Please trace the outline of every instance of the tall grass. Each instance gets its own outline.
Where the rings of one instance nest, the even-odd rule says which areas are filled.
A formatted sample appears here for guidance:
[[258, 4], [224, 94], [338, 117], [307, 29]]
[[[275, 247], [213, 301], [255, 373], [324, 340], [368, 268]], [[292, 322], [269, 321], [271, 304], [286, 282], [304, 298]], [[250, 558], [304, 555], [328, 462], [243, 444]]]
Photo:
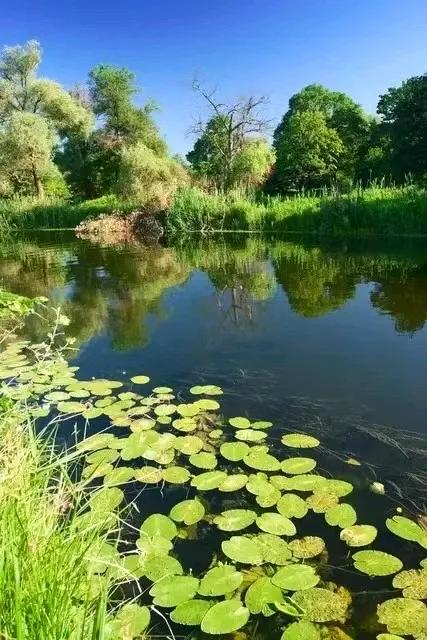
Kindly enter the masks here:
[[188, 232], [247, 231], [315, 233], [322, 235], [376, 235], [427, 234], [427, 190], [417, 186], [388, 186], [374, 185], [364, 189], [356, 188], [346, 194], [329, 193], [315, 194], [301, 194], [290, 197], [246, 196], [238, 192], [226, 194], [206, 194], [195, 187], [179, 191], [167, 215], [167, 227], [170, 234], [178, 234]]

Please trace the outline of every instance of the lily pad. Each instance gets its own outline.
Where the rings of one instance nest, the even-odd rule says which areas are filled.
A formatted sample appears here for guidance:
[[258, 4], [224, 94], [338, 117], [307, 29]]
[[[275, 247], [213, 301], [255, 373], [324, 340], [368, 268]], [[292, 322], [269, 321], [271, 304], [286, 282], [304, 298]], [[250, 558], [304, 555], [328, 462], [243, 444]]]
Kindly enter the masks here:
[[295, 558], [302, 559], [307, 559], [315, 557], [321, 554], [325, 549], [325, 543], [322, 538], [315, 536], [306, 536], [302, 538], [293, 540], [289, 544], [289, 548]]
[[191, 482], [191, 485], [202, 491], [207, 491], [217, 489], [222, 482], [226, 479], [227, 475], [225, 472], [216, 470], [200, 474], [194, 477]]
[[271, 615], [275, 613], [275, 609], [270, 606], [276, 602], [281, 601], [283, 596], [280, 588], [274, 584], [269, 577], [261, 577], [251, 584], [245, 595], [245, 603], [247, 607], [252, 614], [257, 614], [262, 613], [265, 615]]
[[207, 596], [220, 596], [228, 594], [239, 588], [243, 581], [243, 574], [237, 571], [234, 566], [228, 565], [222, 565], [210, 569], [201, 580], [198, 592], [200, 595]]
[[279, 565], [285, 565], [292, 558], [292, 553], [287, 542], [278, 536], [266, 533], [262, 533], [257, 535], [255, 539], [262, 553], [264, 562]]
[[277, 503], [276, 507], [279, 513], [284, 516], [290, 518], [304, 518], [308, 512], [308, 507], [306, 501], [299, 496], [291, 493], [288, 493], [281, 496]]
[[296, 458], [289, 458], [285, 460], [281, 463], [281, 468], [282, 472], [292, 475], [306, 474], [310, 472], [315, 468], [317, 464], [315, 460], [311, 458], [302, 457]]
[[84, 412], [86, 408], [84, 404], [78, 402], [68, 401], [58, 402], [57, 408], [59, 412], [72, 415], [77, 414]]
[[189, 461], [192, 465], [202, 469], [212, 470], [216, 467], [218, 463], [215, 454], [207, 452], [203, 452], [193, 454], [190, 456]]
[[194, 418], [185, 417], [187, 418], [180, 418], [172, 421], [172, 426], [179, 431], [188, 433], [197, 430], [197, 423]]
[[257, 518], [256, 514], [254, 511], [243, 509], [232, 509], [223, 512], [214, 518], [213, 522], [217, 525], [220, 530], [232, 532], [244, 529], [254, 523]]
[[195, 403], [191, 403], [187, 404], [179, 404], [177, 407], [177, 413], [179, 413], [182, 417], [187, 418], [185, 417], [190, 418], [194, 417], [200, 413], [200, 407]]
[[259, 442], [265, 439], [266, 435], [263, 431], [256, 430], [250, 429], [239, 429], [235, 435], [236, 439], [240, 441], [247, 442]]
[[163, 395], [164, 394], [171, 394], [173, 391], [173, 389], [169, 387], [158, 386], [158, 387], [153, 388], [153, 392], [157, 394]]
[[267, 492], [263, 492], [256, 496], [256, 500], [257, 504], [263, 508], [267, 509], [272, 507], [277, 504], [281, 496], [280, 491], [275, 488], [270, 484], [270, 490]]
[[343, 529], [353, 526], [357, 520], [357, 516], [356, 512], [352, 506], [346, 503], [342, 503], [333, 506], [328, 509], [325, 514], [325, 519], [327, 523], [331, 526], [337, 526]]
[[327, 479], [322, 476], [314, 474], [300, 474], [287, 479], [286, 478], [287, 482], [282, 481], [283, 488], [290, 491], [298, 491], [305, 492], [321, 490], [327, 481]]
[[421, 601], [409, 598], [395, 598], [386, 601], [380, 604], [377, 609], [378, 620], [382, 624], [386, 625], [389, 632], [395, 634], [420, 636], [427, 628], [427, 606]]
[[249, 420], [245, 417], [234, 417], [229, 419], [229, 424], [235, 428], [238, 429], [247, 429], [249, 428], [251, 424]]
[[95, 465], [103, 463], [112, 463], [116, 461], [119, 456], [119, 452], [109, 449], [102, 449], [94, 452], [86, 456], [86, 463]]
[[273, 456], [267, 453], [256, 451], [255, 452], [251, 450], [244, 458], [245, 464], [250, 467], [262, 471], [278, 471], [280, 468], [280, 462]]
[[394, 577], [393, 582], [393, 587], [403, 589], [403, 596], [407, 598], [419, 599], [422, 600], [427, 599], [427, 569], [424, 568], [420, 570], [407, 570], [403, 571]]
[[163, 479], [167, 482], [174, 484], [178, 484], [182, 485], [189, 481], [191, 477], [190, 472], [184, 467], [176, 466], [172, 466], [167, 468], [163, 470]]
[[127, 638], [131, 639], [136, 637], [141, 636], [150, 623], [150, 611], [148, 607], [139, 605], [135, 603], [127, 603], [118, 612], [111, 623], [111, 630], [115, 638]]
[[219, 409], [220, 408], [220, 404], [215, 400], [209, 399], [199, 399], [201, 400], [197, 400], [194, 404], [199, 410], [204, 411], [214, 411]]
[[162, 417], [165, 416], [169, 416], [173, 415], [176, 411], [176, 406], [173, 404], [163, 404], [156, 406], [154, 409], [155, 414]]
[[188, 435], [186, 436], [179, 436], [176, 438], [174, 446], [176, 450], [185, 455], [191, 455], [197, 453], [202, 450], [204, 444], [202, 440], [197, 436]]
[[221, 545], [222, 550], [225, 555], [232, 560], [243, 564], [256, 565], [260, 565], [263, 561], [263, 557], [261, 549], [257, 544], [256, 539], [252, 539], [244, 536], [233, 536], [228, 540], [223, 541]]
[[94, 492], [88, 503], [91, 510], [106, 513], [113, 511], [121, 504], [124, 498], [124, 493], [119, 488], [115, 487], [107, 488], [109, 487], [104, 487]]
[[281, 440], [282, 444], [289, 447], [296, 448], [314, 448], [320, 445], [320, 441], [316, 438], [312, 436], [298, 433], [288, 434], [282, 436]]
[[156, 484], [161, 481], [163, 476], [162, 469], [147, 465], [147, 466], [135, 470], [134, 475], [136, 481], [146, 484]]
[[326, 490], [321, 489], [315, 492], [310, 496], [306, 500], [308, 506], [312, 509], [314, 513], [324, 513], [334, 506], [338, 503], [338, 499], [335, 495], [330, 493]]
[[170, 617], [172, 621], [178, 624], [190, 626], [199, 626], [208, 610], [212, 607], [212, 600], [192, 599], [179, 605], [171, 612]]
[[321, 635], [319, 629], [312, 623], [306, 620], [300, 620], [302, 621], [295, 622], [289, 625], [284, 631], [281, 637], [281, 640], [321, 640]]
[[313, 588], [319, 583], [320, 579], [314, 568], [308, 565], [299, 564], [283, 566], [272, 578], [273, 583], [282, 589], [292, 591], [296, 591]]
[[149, 580], [153, 582], [157, 582], [162, 579], [170, 576], [183, 575], [183, 569], [179, 561], [171, 556], [167, 555], [162, 555], [152, 554], [147, 557], [144, 562], [144, 573]]
[[152, 514], [144, 521], [141, 527], [141, 531], [151, 537], [159, 536], [165, 539], [170, 540], [176, 537], [177, 533], [176, 525], [174, 523], [169, 517], [161, 514]]
[[403, 516], [395, 516], [386, 520], [386, 525], [389, 530], [396, 535], [406, 540], [417, 542], [426, 549], [427, 547], [427, 532], [415, 522]]
[[351, 493], [354, 487], [351, 483], [342, 480], [332, 479], [326, 479], [325, 483], [321, 488], [322, 491], [325, 491], [337, 497], [343, 497]]
[[117, 467], [111, 470], [111, 472], [106, 474], [104, 478], [104, 486], [112, 486], [124, 484], [128, 482], [134, 478], [134, 469], [127, 467]]
[[173, 545], [170, 540], [158, 535], [154, 537], [150, 536], [143, 532], [141, 532], [141, 536], [136, 541], [137, 546], [147, 557], [151, 555], [167, 555], [170, 550], [172, 549]]
[[399, 559], [394, 556], [384, 552], [372, 550], [357, 551], [353, 556], [353, 560], [355, 568], [364, 573], [370, 576], [384, 576], [396, 573], [402, 569], [403, 565], [400, 559]]
[[210, 396], [220, 395], [224, 394], [221, 388], [215, 385], [206, 385], [202, 386], [200, 385], [196, 385], [190, 389], [190, 393], [194, 395], [210, 395]]
[[218, 635], [231, 633], [241, 628], [248, 622], [250, 614], [249, 610], [245, 607], [239, 599], [232, 599], [220, 602], [211, 607], [205, 615], [202, 621], [201, 626], [202, 631], [209, 634]]
[[205, 516], [205, 510], [201, 502], [195, 499], [191, 500], [185, 500], [175, 505], [170, 512], [170, 516], [174, 521], [183, 523], [189, 526], [197, 523]]
[[304, 610], [304, 618], [312, 622], [324, 623], [325, 622], [338, 621], [346, 618], [348, 606], [348, 601], [339, 593], [334, 592], [327, 589], [315, 587], [307, 590], [297, 591], [293, 597], [293, 601]]
[[233, 492], [242, 489], [246, 484], [248, 480], [248, 476], [245, 474], [233, 474], [227, 476], [224, 480], [218, 487], [219, 491], [224, 492]]
[[292, 521], [288, 518], [278, 513], [271, 512], [267, 512], [258, 517], [256, 521], [257, 526], [263, 531], [270, 534], [292, 536], [296, 534], [296, 528]]
[[154, 604], [161, 607], [174, 607], [191, 599], [196, 595], [199, 585], [199, 579], [189, 576], [169, 576], [153, 585], [149, 592], [153, 599]]
[[340, 532], [340, 539], [345, 542], [349, 547], [357, 547], [366, 546], [372, 543], [377, 536], [378, 531], [373, 525], [354, 525], [353, 526], [345, 528]]

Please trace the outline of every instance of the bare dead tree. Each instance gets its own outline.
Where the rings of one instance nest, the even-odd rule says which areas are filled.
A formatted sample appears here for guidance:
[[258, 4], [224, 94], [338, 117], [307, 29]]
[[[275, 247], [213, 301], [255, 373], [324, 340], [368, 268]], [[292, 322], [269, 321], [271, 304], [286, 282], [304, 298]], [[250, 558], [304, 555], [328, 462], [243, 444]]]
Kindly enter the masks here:
[[217, 89], [209, 90], [203, 87], [198, 80], [193, 80], [193, 89], [208, 103], [210, 110], [210, 117], [205, 121], [200, 117], [191, 130], [193, 134], [201, 136], [206, 132], [209, 124], [216, 115], [221, 125], [221, 136], [213, 136], [210, 140], [223, 160], [223, 186], [227, 187], [230, 181], [231, 170], [234, 158], [242, 149], [246, 140], [251, 137], [261, 136], [266, 134], [271, 129], [272, 121], [265, 118], [264, 110], [269, 101], [266, 96], [257, 97], [253, 96], [239, 98], [236, 102], [228, 104], [217, 99]]

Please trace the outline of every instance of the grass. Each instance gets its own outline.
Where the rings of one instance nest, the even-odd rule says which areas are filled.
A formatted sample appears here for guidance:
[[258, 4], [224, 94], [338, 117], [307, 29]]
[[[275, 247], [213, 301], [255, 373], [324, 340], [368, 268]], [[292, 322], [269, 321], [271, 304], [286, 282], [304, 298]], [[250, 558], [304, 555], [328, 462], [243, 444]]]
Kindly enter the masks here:
[[347, 194], [330, 194], [318, 195], [302, 194], [289, 197], [246, 197], [238, 193], [208, 195], [195, 188], [179, 191], [167, 215], [167, 227], [170, 234], [179, 234], [197, 231], [206, 233], [220, 231], [245, 231], [315, 233], [322, 235], [374, 235], [427, 234], [427, 190], [416, 186], [372, 186], [366, 189], [355, 189]]

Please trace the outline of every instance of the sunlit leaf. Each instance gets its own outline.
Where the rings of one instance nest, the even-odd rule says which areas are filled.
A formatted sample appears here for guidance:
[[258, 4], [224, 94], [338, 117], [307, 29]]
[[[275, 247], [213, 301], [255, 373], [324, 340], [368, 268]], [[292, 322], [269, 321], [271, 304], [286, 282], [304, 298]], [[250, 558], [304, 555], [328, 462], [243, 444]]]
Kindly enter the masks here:
[[235, 436], [237, 440], [245, 442], [258, 442], [266, 438], [267, 434], [262, 431], [258, 430], [248, 429], [240, 429], [236, 432]]
[[426, 549], [427, 547], [427, 532], [415, 522], [403, 516], [394, 516], [386, 520], [386, 525], [389, 530], [396, 535], [406, 540], [417, 542]]
[[212, 453], [204, 452], [201, 452], [190, 455], [189, 462], [193, 465], [199, 468], [204, 469], [213, 470], [217, 465], [217, 461], [216, 456]]
[[371, 525], [353, 525], [353, 526], [345, 528], [340, 532], [340, 539], [345, 542], [349, 547], [359, 547], [371, 544], [377, 536], [377, 529]]
[[289, 458], [285, 460], [281, 464], [281, 468], [282, 472], [292, 475], [306, 474], [310, 472], [315, 468], [317, 463], [314, 459], [310, 458], [302, 457], [297, 458]]
[[238, 599], [233, 599], [220, 602], [211, 607], [205, 615], [202, 621], [201, 626], [202, 631], [206, 633], [216, 635], [232, 633], [245, 625], [248, 621], [250, 614], [249, 610], [243, 606], [242, 602]]
[[134, 475], [136, 481], [146, 484], [156, 484], [161, 481], [163, 476], [162, 469], [155, 467], [146, 465], [146, 466], [135, 470]]
[[137, 384], [147, 384], [150, 380], [151, 379], [147, 376], [143, 375], [137, 375], [139, 376], [134, 376], [130, 379], [132, 383]]
[[189, 526], [198, 522], [205, 516], [205, 510], [202, 504], [198, 500], [194, 499], [192, 500], [185, 500], [175, 505], [170, 512], [170, 517], [177, 522], [181, 522]]
[[282, 589], [292, 591], [302, 590], [311, 588], [317, 585], [320, 579], [314, 568], [308, 565], [298, 564], [284, 566], [273, 575], [272, 580], [273, 583]]
[[280, 588], [274, 584], [269, 577], [261, 577], [250, 585], [249, 589], [245, 592], [245, 603], [247, 607], [252, 614], [257, 614], [262, 613], [265, 615], [271, 615], [275, 613], [275, 610], [270, 606], [279, 601], [282, 600], [282, 593]]
[[322, 538], [315, 536], [306, 536], [302, 538], [293, 540], [289, 544], [289, 548], [295, 558], [302, 559], [307, 559], [315, 557], [321, 554], [325, 548], [325, 543]]
[[225, 472], [216, 470], [200, 474], [194, 477], [191, 482], [191, 485], [202, 491], [207, 491], [217, 489], [227, 476]]
[[286, 517], [291, 518], [295, 517], [297, 518], [301, 518], [305, 517], [308, 512], [308, 507], [306, 501], [299, 496], [291, 493], [287, 493], [280, 497], [277, 503], [276, 507], [279, 513]]
[[177, 530], [173, 521], [167, 516], [160, 514], [152, 514], [144, 521], [141, 527], [141, 531], [151, 537], [159, 536], [168, 540], [172, 540], [177, 534]]
[[427, 630], [427, 606], [421, 601], [409, 598], [393, 598], [380, 604], [377, 609], [378, 619], [380, 623], [386, 625], [389, 632], [395, 634], [419, 636]]
[[135, 603], [128, 603], [121, 607], [111, 623], [111, 629], [113, 637], [118, 638], [124, 638], [131, 640], [141, 635], [149, 625], [150, 621], [150, 611], [148, 607], [139, 605]]
[[237, 571], [234, 566], [226, 565], [222, 565], [210, 569], [201, 580], [198, 592], [200, 595], [207, 596], [219, 596], [228, 594], [236, 590], [243, 583], [243, 574]]
[[196, 595], [199, 584], [199, 579], [189, 576], [169, 576], [164, 578], [152, 586], [149, 593], [153, 597], [153, 601], [156, 606], [165, 607], [174, 607], [191, 599]]
[[262, 554], [264, 562], [279, 565], [286, 565], [292, 556], [292, 552], [290, 550], [287, 542], [278, 536], [267, 533], [259, 533], [255, 539]]
[[215, 517], [213, 521], [219, 529], [230, 532], [242, 530], [254, 523], [257, 517], [254, 511], [243, 509], [233, 509], [224, 511], [219, 515]]
[[244, 456], [244, 461], [246, 465], [254, 469], [262, 471], [276, 471], [280, 469], [280, 462], [273, 456], [267, 453], [255, 451], [250, 450], [248, 454]]
[[151, 554], [144, 561], [144, 571], [147, 578], [153, 582], [156, 582], [164, 578], [171, 576], [183, 575], [183, 569], [179, 561], [172, 557], [167, 555], [163, 555]]
[[298, 433], [288, 434], [282, 436], [281, 440], [282, 444], [289, 447], [296, 448], [312, 448], [316, 447], [320, 445], [320, 441], [316, 438], [312, 436]]
[[346, 618], [348, 603], [346, 599], [339, 593], [335, 593], [327, 589], [315, 587], [307, 590], [297, 591], [293, 597], [295, 601], [304, 611], [304, 618], [310, 621], [322, 623], [323, 622], [338, 621]]
[[221, 547], [224, 554], [229, 558], [236, 562], [252, 565], [258, 565], [262, 564], [263, 560], [262, 552], [255, 539], [253, 539], [243, 536], [233, 536], [229, 539], [222, 542]]
[[337, 526], [343, 529], [353, 526], [357, 520], [357, 515], [354, 509], [351, 505], [344, 503], [332, 506], [328, 509], [325, 514], [325, 519], [327, 523], [331, 526]]
[[281, 637], [281, 640], [321, 640], [321, 635], [319, 629], [312, 623], [306, 620], [300, 620], [302, 621], [295, 622], [286, 627]]
[[263, 531], [270, 534], [292, 536], [296, 534], [296, 528], [292, 521], [288, 518], [278, 513], [271, 512], [267, 512], [258, 517], [256, 521], [257, 526]]
[[242, 460], [246, 456], [250, 449], [249, 445], [243, 442], [226, 442], [221, 445], [220, 450], [221, 455], [228, 460], [234, 462]]
[[191, 476], [190, 472], [186, 468], [177, 466], [172, 466], [167, 468], [163, 472], [163, 479], [167, 482], [174, 484], [180, 484], [180, 485], [184, 484], [190, 480]]
[[238, 429], [247, 429], [249, 428], [251, 423], [250, 422], [246, 417], [234, 417], [229, 419], [229, 424], [235, 428]]
[[242, 489], [246, 484], [248, 480], [248, 476], [244, 474], [235, 474], [231, 475], [228, 475], [224, 480], [218, 487], [219, 491], [224, 492], [233, 492]]
[[403, 596], [407, 598], [419, 599], [422, 600], [427, 599], [427, 568], [419, 570], [412, 569], [403, 571], [394, 577], [393, 582], [393, 587], [398, 588], [403, 590]]
[[172, 621], [178, 624], [192, 626], [199, 626], [201, 623], [206, 613], [212, 606], [213, 602], [209, 600], [193, 599], [179, 605], [171, 612], [170, 617]]

